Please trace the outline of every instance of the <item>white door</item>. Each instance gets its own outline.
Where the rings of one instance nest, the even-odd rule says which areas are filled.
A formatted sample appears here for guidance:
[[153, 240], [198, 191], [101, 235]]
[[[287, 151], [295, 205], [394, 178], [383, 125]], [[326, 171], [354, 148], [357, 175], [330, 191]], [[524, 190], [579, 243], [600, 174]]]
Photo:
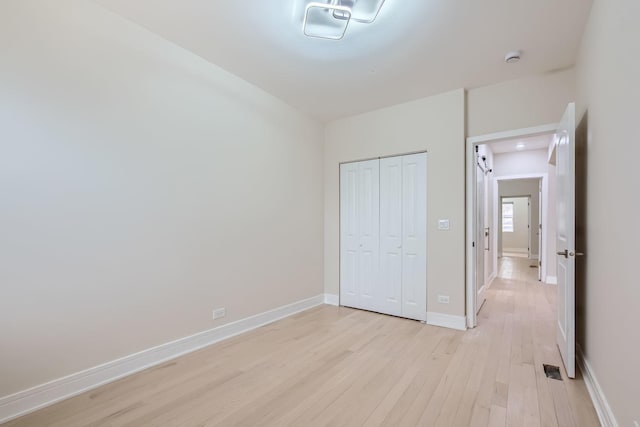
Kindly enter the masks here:
[[575, 104], [570, 103], [558, 127], [557, 134], [556, 166], [557, 184], [557, 220], [556, 247], [558, 252], [557, 263], [558, 294], [557, 298], [558, 308], [557, 312], [558, 318], [557, 343], [569, 378], [575, 378], [575, 222]]
[[380, 311], [389, 314], [402, 316], [402, 182], [403, 178], [402, 169], [402, 157], [392, 157], [380, 159], [380, 271]]
[[340, 165], [340, 305], [354, 307], [358, 305], [359, 288], [358, 271], [358, 264], [360, 244], [359, 231], [359, 209], [358, 202], [359, 182], [358, 163], [348, 163]]
[[527, 216], [528, 214], [527, 223], [527, 234], [528, 244], [527, 242], [528, 248], [528, 259], [531, 260], [533, 255], [532, 248], [533, 237], [532, 235], [533, 231], [532, 222], [531, 196], [527, 197]]
[[340, 232], [341, 236], [340, 267], [340, 301], [342, 305], [372, 310], [376, 309], [376, 292], [378, 276], [379, 224], [379, 164], [378, 160], [343, 164], [340, 168]]
[[485, 235], [485, 174], [480, 165], [476, 165], [476, 186], [474, 206], [476, 222], [475, 227], [475, 276], [476, 298], [476, 314], [480, 310], [485, 300], [484, 290], [485, 291]]
[[340, 168], [340, 305], [358, 308], [420, 320], [426, 320], [426, 276], [427, 272], [426, 211], [426, 153], [353, 163], [342, 164]]
[[542, 194], [542, 180], [539, 180], [539, 186], [538, 209], [538, 220], [537, 229], [538, 251], [538, 281], [542, 281], [542, 256], [543, 252], [542, 247], [542, 216], [543, 212], [542, 201], [543, 203]]
[[377, 286], [379, 275], [379, 170], [379, 160], [371, 160], [358, 163], [359, 169], [359, 209], [359, 229], [360, 235], [359, 258], [359, 284], [360, 290], [359, 307], [368, 310], [378, 310]]
[[402, 156], [402, 309], [402, 316], [422, 321], [426, 320], [426, 314], [427, 252], [427, 173], [426, 169], [427, 153]]

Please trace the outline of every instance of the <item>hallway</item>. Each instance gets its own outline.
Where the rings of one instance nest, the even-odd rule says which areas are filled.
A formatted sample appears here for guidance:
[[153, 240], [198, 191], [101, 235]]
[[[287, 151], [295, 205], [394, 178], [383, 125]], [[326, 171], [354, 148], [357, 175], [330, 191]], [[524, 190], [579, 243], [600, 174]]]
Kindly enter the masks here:
[[[500, 359], [495, 377], [495, 389], [491, 392], [493, 396], [492, 412], [500, 420], [505, 417], [508, 425], [598, 426], [599, 422], [579, 370], [575, 380], [568, 380], [555, 342], [556, 326], [556, 286], [537, 281], [537, 269], [531, 267], [535, 262], [523, 257], [504, 257], [499, 259], [498, 276], [486, 293], [487, 299], [479, 314], [477, 332], [490, 335], [490, 339], [500, 350], [492, 349]], [[546, 379], [542, 364], [560, 365], [563, 381]], [[501, 331], [500, 338], [495, 335]]]

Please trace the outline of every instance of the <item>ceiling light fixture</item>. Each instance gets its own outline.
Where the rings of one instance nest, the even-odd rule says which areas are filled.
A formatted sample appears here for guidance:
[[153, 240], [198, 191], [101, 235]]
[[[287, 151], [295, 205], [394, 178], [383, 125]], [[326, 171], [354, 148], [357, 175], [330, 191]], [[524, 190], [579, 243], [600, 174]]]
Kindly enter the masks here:
[[525, 143], [521, 142], [517, 144], [516, 147], [517, 150], [523, 150], [525, 147]]
[[303, 32], [306, 36], [336, 40], [342, 39], [351, 21], [355, 22], [368, 24], [374, 22], [385, 0], [327, 0], [323, 2], [311, 2], [306, 5], [303, 23]]

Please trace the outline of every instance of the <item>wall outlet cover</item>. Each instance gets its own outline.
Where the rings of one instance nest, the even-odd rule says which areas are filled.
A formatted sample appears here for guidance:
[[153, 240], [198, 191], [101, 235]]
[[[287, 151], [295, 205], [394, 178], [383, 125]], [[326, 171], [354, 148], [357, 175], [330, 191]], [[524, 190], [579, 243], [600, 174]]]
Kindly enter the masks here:
[[438, 303], [447, 304], [451, 303], [450, 302], [450, 297], [447, 295], [438, 295]]
[[218, 309], [214, 309], [213, 314], [213, 320], [218, 319], [226, 316], [226, 308], [220, 308]]
[[441, 230], [449, 230], [450, 228], [450, 221], [447, 219], [440, 219], [442, 220], [438, 220], [438, 229]]

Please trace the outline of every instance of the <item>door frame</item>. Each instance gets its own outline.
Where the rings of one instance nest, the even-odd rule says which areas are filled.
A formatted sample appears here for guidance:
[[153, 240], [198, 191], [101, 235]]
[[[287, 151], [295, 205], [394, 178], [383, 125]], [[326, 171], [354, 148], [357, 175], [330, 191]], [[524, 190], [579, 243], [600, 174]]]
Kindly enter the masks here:
[[[527, 235], [528, 251], [527, 253], [528, 259], [531, 259], [532, 252], [531, 251], [532, 242], [531, 231], [532, 230], [531, 225], [532, 218], [531, 203], [532, 200], [531, 195], [526, 194], [522, 195], [504, 196], [499, 196], [499, 182], [494, 180], [494, 184], [492, 188], [493, 193], [497, 195], [497, 197], [495, 197], [493, 209], [499, 208], [500, 212], [494, 212], [494, 216], [491, 220], [492, 227], [495, 227], [495, 233], [492, 237], [498, 242], [500, 239], [500, 234], [503, 233], [500, 226], [500, 218], [502, 210], [503, 199], [527, 199], [528, 205], [527, 217], [528, 231]], [[504, 237], [503, 235], [502, 247], [502, 251], [496, 250], [496, 255], [493, 259], [492, 267], [496, 273], [497, 264], [496, 260], [504, 253]], [[498, 177], [500, 181], [506, 181], [511, 179], [505, 179], [502, 177]], [[537, 257], [541, 257], [539, 253]], [[534, 177], [533, 179], [538, 179]]]
[[[502, 198], [499, 195], [499, 181], [506, 181], [526, 179], [539, 179], [542, 186], [542, 197], [539, 201], [539, 206], [547, 206], [549, 198], [549, 181], [547, 173], [533, 173], [530, 174], [498, 176], [494, 178], [493, 192], [498, 196], [494, 198], [494, 212], [493, 225], [496, 231], [494, 235], [496, 248], [498, 244], [498, 229], [499, 219], [498, 215], [501, 213], [500, 204]], [[546, 268], [548, 264], [546, 251], [547, 247], [547, 240], [544, 233], [541, 233], [538, 251], [538, 261], [546, 260], [539, 269], [539, 274], [542, 278], [546, 278]], [[531, 241], [532, 237], [531, 218], [531, 195], [522, 195], [518, 196], [504, 196], [507, 198], [529, 197], [529, 221], [530, 225], [529, 232], [529, 253], [531, 253]], [[542, 224], [542, 229], [546, 232], [548, 227], [547, 220], [547, 211], [543, 208], [542, 214], [539, 218], [539, 223]], [[493, 257], [493, 269], [497, 272], [498, 256]], [[500, 212], [496, 211], [500, 208]]]
[[[482, 144], [521, 137], [527, 137], [555, 133], [559, 124], [553, 123], [539, 126], [518, 129], [466, 138], [465, 150], [466, 164], [466, 227], [465, 231], [466, 241], [466, 313], [467, 327], [474, 328], [477, 324], [477, 314], [475, 288], [475, 275], [476, 269], [473, 242], [476, 234], [474, 212], [475, 186], [475, 147]], [[497, 265], [497, 258], [494, 266], [494, 270]]]

